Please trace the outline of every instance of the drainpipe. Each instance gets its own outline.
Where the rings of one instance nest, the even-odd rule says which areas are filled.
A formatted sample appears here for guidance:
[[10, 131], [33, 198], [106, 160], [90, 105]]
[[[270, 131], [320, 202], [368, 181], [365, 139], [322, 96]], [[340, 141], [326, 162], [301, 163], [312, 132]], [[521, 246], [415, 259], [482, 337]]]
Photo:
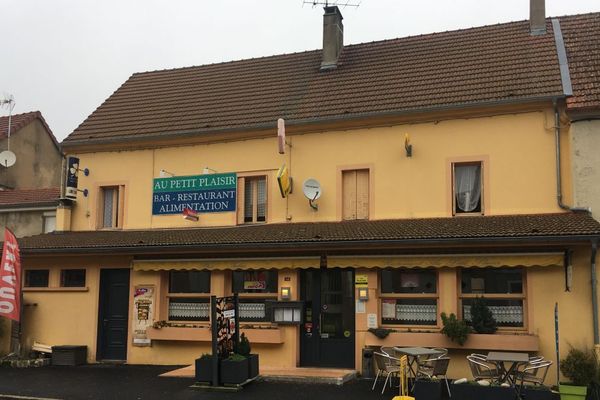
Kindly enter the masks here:
[[571, 207], [563, 203], [562, 198], [561, 164], [560, 132], [560, 117], [557, 103], [557, 99], [553, 99], [554, 112], [555, 116], [554, 120], [555, 130], [556, 154], [556, 171], [557, 193], [557, 201], [558, 205], [561, 209], [570, 211], [579, 212], [591, 212], [591, 209], [588, 207]]
[[600, 349], [600, 337], [598, 323], [598, 309], [597, 288], [596, 265], [596, 259], [598, 242], [593, 240], [592, 244], [591, 259], [591, 281], [592, 295], [593, 321], [594, 343], [594, 347], [597, 354]]

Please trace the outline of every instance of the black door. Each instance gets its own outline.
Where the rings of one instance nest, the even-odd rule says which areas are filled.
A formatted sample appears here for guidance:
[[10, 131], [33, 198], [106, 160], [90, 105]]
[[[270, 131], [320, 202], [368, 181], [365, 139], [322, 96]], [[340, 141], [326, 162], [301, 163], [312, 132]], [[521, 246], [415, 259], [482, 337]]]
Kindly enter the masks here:
[[127, 352], [128, 320], [129, 298], [129, 285], [130, 273], [129, 269], [102, 269], [100, 277], [99, 319], [98, 324], [98, 337], [97, 360], [126, 360]]
[[301, 366], [355, 368], [355, 315], [354, 292], [354, 271], [350, 269], [335, 269], [309, 269], [301, 271], [301, 297], [305, 304], [305, 322], [300, 331], [301, 338], [300, 361]]

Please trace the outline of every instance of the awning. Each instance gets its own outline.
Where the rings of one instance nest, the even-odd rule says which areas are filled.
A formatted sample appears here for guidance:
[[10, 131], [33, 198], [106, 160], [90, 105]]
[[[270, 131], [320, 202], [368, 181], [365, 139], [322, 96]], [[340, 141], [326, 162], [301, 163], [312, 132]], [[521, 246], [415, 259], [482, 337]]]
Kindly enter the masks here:
[[453, 268], [460, 267], [473, 268], [496, 267], [538, 267], [562, 266], [564, 262], [564, 253], [521, 253], [487, 254], [474, 254], [416, 255], [377, 257], [343, 256], [337, 257], [327, 256], [327, 268], [385, 268], [389, 267], [408, 268], [424, 268], [433, 267], [437, 268], [448, 267]]
[[280, 258], [258, 259], [254, 258], [240, 259], [197, 259], [175, 260], [133, 260], [133, 269], [136, 271], [184, 270], [232, 270], [241, 269], [245, 270], [262, 269], [296, 269], [319, 268], [320, 264], [320, 257], [301, 257], [299, 258]]

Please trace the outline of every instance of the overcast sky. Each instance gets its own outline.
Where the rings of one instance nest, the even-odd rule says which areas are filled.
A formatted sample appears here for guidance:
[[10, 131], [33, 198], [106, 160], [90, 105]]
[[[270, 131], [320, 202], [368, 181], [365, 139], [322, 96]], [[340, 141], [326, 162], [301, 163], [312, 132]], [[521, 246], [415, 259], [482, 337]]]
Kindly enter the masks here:
[[[300, 0], [136, 0], [0, 0], [0, 99], [5, 94], [13, 94], [16, 101], [15, 114], [39, 109], [60, 141], [71, 132], [134, 72], [173, 68], [317, 49], [322, 45], [322, 6], [313, 6]], [[529, 0], [356, 0], [361, 6], [343, 8], [345, 45], [520, 20], [529, 18]], [[600, 11], [600, 0], [546, 0], [546, 16], [556, 16]], [[0, 116], [9, 114], [6, 109], [0, 109]]]

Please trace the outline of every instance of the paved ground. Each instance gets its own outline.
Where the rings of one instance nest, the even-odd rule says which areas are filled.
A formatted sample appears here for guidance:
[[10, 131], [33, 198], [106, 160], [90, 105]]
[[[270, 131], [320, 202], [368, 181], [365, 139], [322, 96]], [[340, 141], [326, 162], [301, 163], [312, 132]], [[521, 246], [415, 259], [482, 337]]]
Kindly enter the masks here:
[[39, 397], [55, 399], [92, 400], [128, 399], [139, 400], [165, 399], [170, 400], [207, 399], [230, 400], [228, 399], [260, 400], [279, 399], [284, 400], [317, 399], [370, 400], [368, 399], [389, 400], [395, 395], [390, 389], [382, 396], [379, 392], [370, 390], [373, 381], [363, 380], [356, 380], [341, 386], [334, 385], [262, 382], [253, 382], [237, 393], [207, 392], [196, 391], [189, 388], [194, 379], [186, 378], [159, 378], [158, 375], [176, 368], [172, 367], [148, 366], [90, 365], [74, 367], [47, 367], [23, 369], [0, 368], [0, 399], [9, 398], [2, 395]]

